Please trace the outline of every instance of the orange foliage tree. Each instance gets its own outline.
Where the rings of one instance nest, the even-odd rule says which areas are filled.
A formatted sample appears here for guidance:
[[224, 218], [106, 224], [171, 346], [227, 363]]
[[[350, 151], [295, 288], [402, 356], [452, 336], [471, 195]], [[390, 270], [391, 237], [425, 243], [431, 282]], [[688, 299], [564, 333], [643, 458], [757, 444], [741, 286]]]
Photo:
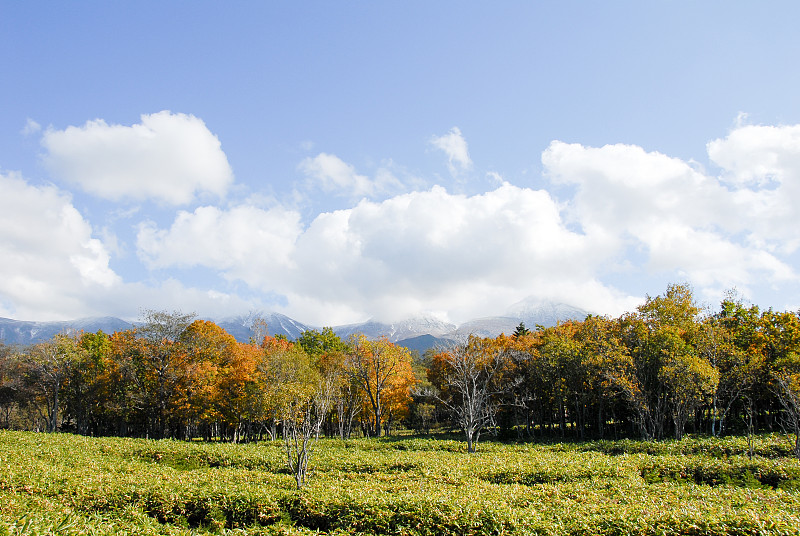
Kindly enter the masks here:
[[412, 369], [412, 360], [410, 352], [407, 348], [398, 346], [383, 338], [373, 341], [368, 340], [363, 334], [350, 337], [348, 344], [349, 348], [345, 370], [348, 376], [355, 381], [366, 396], [365, 402], [369, 405], [371, 416], [369, 423], [370, 433], [380, 437], [382, 425], [385, 425], [388, 432], [393, 421], [403, 414], [411, 400], [410, 389], [416, 381]]

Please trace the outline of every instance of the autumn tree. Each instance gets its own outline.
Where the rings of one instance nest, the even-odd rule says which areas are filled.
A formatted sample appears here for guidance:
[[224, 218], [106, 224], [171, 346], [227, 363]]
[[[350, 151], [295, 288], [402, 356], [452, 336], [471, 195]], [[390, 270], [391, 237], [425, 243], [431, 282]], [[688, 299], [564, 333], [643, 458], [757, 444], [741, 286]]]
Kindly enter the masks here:
[[361, 412], [363, 408], [363, 397], [359, 383], [353, 375], [349, 373], [349, 355], [346, 351], [332, 350], [323, 352], [311, 358], [315, 361], [315, 365], [321, 373], [331, 378], [333, 388], [331, 404], [331, 423], [336, 428], [336, 432], [342, 440], [350, 439], [354, 420]]
[[45, 410], [47, 431], [52, 432], [58, 431], [61, 405], [61, 397], [67, 381], [76, 365], [81, 361], [84, 351], [77, 336], [62, 333], [56, 335], [51, 339], [28, 347], [25, 353], [25, 370], [26, 382], [31, 390], [43, 403]]
[[688, 419], [696, 409], [706, 401], [716, 390], [719, 379], [719, 373], [708, 360], [697, 354], [694, 347], [685, 340], [680, 332], [664, 327], [659, 332], [656, 339], [662, 354], [658, 378], [667, 391], [671, 409], [675, 439], [681, 439]]
[[237, 343], [231, 354], [227, 356], [219, 373], [216, 387], [214, 407], [224, 422], [233, 427], [234, 431], [233, 440], [238, 442], [243, 436], [252, 439], [256, 433], [254, 427], [266, 421], [268, 417], [268, 410], [264, 395], [264, 380], [259, 374], [259, 369], [265, 358], [263, 350], [256, 345], [241, 343]]
[[468, 452], [473, 453], [482, 431], [487, 427], [494, 426], [499, 397], [504, 388], [499, 378], [506, 361], [506, 355], [503, 348], [490, 339], [482, 339], [472, 336], [467, 341], [454, 345], [439, 352], [434, 356], [432, 380], [441, 390], [440, 400], [452, 413], [456, 421], [465, 434]]
[[508, 372], [506, 378], [506, 386], [505, 406], [509, 414], [510, 425], [515, 428], [519, 437], [526, 433], [528, 437], [533, 437], [536, 422], [542, 425], [545, 419], [544, 415], [547, 411], [545, 401], [549, 399], [550, 386], [548, 378], [549, 374], [540, 350], [542, 343], [542, 331], [538, 329], [526, 335], [518, 335], [506, 339], [505, 351], [508, 359]]
[[[680, 379], [674, 373], [680, 369], [681, 361], [688, 350], [687, 346], [695, 331], [695, 320], [699, 311], [694, 302], [690, 288], [685, 285], [670, 285], [664, 296], [648, 297], [635, 314], [627, 314], [620, 318], [619, 338], [627, 348], [615, 365], [606, 369], [605, 376], [619, 391], [628, 403], [642, 437], [646, 439], [660, 439], [664, 437], [670, 414], [681, 423], [685, 407], [679, 406], [684, 398], [676, 397], [670, 382]], [[664, 369], [665, 362], [671, 363]]]
[[194, 319], [195, 315], [173, 312], [146, 310], [143, 314], [143, 324], [132, 333], [138, 340], [127, 348], [129, 352], [127, 363], [128, 374], [137, 387], [139, 401], [147, 415], [147, 430], [159, 438], [166, 436], [172, 411], [175, 407], [181, 386], [186, 377], [190, 357], [186, 346], [181, 339], [182, 334]]
[[[177, 341], [182, 347], [185, 356], [182, 363], [183, 377], [175, 388], [172, 420], [181, 422], [184, 428], [184, 435], [187, 439], [192, 437], [201, 423], [206, 426], [209, 422], [218, 420], [222, 417], [218, 405], [221, 398], [218, 391], [222, 376], [228, 372], [230, 363], [239, 347], [235, 338], [214, 322], [203, 320], [195, 320], [181, 332]], [[234, 433], [234, 440], [238, 439], [238, 421], [230, 424], [237, 428]]]
[[572, 413], [576, 420], [576, 424], [580, 429], [580, 434], [583, 434], [588, 396], [587, 390], [588, 384], [588, 370], [582, 355], [579, 342], [575, 336], [576, 323], [571, 322], [543, 330], [539, 351], [546, 367], [548, 381], [550, 388], [552, 405], [555, 410], [561, 436], [565, 434], [568, 413]]
[[371, 410], [371, 420], [370, 427], [373, 435], [381, 436], [381, 427], [385, 420], [391, 421], [410, 401], [409, 389], [414, 383], [411, 354], [406, 348], [398, 346], [383, 338], [373, 341], [368, 340], [364, 335], [354, 335], [348, 341], [348, 348], [345, 372], [359, 387], [365, 394]]

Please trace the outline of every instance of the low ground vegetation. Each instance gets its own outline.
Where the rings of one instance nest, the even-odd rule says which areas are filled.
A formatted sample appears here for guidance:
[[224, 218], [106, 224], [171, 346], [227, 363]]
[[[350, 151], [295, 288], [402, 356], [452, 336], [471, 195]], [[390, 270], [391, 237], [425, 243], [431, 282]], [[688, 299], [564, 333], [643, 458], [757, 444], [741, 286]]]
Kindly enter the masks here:
[[115, 438], [92, 438], [75, 435], [1, 431], [0, 446], [0, 534], [172, 534], [284, 535], [335, 534], [478, 535], [487, 534], [524, 535], [800, 534], [800, 462], [793, 455], [793, 440], [782, 434], [761, 435], [748, 442], [746, 438], [685, 438], [681, 441], [643, 442], [629, 440], [539, 444], [485, 442], [477, 452], [469, 455], [463, 441], [437, 438], [405, 437], [344, 440], [320, 439], [309, 485], [298, 491], [284, 460], [285, 452], [281, 440], [242, 444]]

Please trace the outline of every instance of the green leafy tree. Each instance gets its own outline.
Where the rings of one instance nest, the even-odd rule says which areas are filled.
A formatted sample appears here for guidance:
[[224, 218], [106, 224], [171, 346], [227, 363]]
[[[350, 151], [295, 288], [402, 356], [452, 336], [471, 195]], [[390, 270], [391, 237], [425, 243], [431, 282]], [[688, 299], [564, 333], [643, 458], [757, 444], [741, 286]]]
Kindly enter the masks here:
[[525, 326], [524, 322], [520, 322], [520, 324], [516, 327], [514, 332], [512, 336], [516, 338], [525, 336], [530, 334], [530, 330]]
[[296, 342], [310, 357], [315, 358], [325, 353], [344, 352], [347, 350], [347, 345], [339, 336], [335, 334], [331, 327], [324, 327], [321, 332], [316, 330], [307, 330], [300, 334]]
[[785, 312], [780, 314], [769, 311], [764, 316], [769, 338], [768, 349], [771, 358], [772, 372], [772, 390], [779, 402], [783, 410], [783, 424], [795, 437], [795, 455], [800, 459], [800, 313]]
[[287, 467], [294, 476], [298, 490], [306, 483], [309, 462], [335, 388], [335, 378], [321, 373], [313, 365], [308, 355], [298, 347], [291, 347], [271, 353], [268, 357], [263, 370], [268, 388], [268, 399], [281, 423], [286, 455]]
[[21, 376], [19, 368], [19, 361], [18, 356], [14, 349], [0, 341], [0, 428], [11, 428], [11, 416], [19, 402], [21, 393]]
[[[634, 413], [635, 419], [642, 436], [647, 439], [660, 439], [664, 437], [670, 416], [673, 422], [675, 437], [682, 437], [685, 424], [691, 410], [702, 403], [709, 389], [716, 387], [716, 380], [712, 366], [700, 359], [694, 349], [697, 332], [697, 321], [699, 310], [695, 304], [690, 286], [673, 284], [668, 286], [664, 296], [650, 297], [637, 309], [637, 313], [623, 316], [620, 320], [620, 337], [628, 349], [617, 365], [606, 372], [608, 378], [625, 397]], [[699, 385], [682, 380], [682, 372], [692, 372], [692, 381], [701, 381]]]

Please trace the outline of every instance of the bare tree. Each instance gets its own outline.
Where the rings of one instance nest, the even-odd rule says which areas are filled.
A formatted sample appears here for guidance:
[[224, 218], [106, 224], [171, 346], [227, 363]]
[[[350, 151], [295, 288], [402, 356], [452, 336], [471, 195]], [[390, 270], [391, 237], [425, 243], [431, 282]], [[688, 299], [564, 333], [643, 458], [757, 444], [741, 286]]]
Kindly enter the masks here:
[[485, 341], [472, 336], [465, 342], [456, 344], [439, 352], [434, 358], [434, 366], [437, 370], [441, 391], [438, 400], [451, 411], [457, 423], [465, 433], [468, 452], [473, 453], [483, 430], [488, 427], [495, 425], [495, 416], [499, 404], [498, 397], [503, 391], [503, 385], [499, 377], [506, 363], [506, 355], [502, 348], [492, 345], [490, 341]]

